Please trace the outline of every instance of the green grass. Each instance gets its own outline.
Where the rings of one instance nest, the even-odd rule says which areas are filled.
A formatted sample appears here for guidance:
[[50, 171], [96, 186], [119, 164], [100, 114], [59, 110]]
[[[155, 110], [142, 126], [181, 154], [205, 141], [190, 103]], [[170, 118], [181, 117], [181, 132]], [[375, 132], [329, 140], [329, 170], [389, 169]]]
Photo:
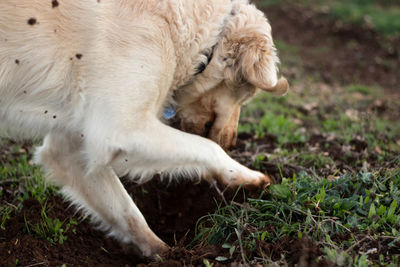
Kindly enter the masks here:
[[0, 184], [4, 184], [9, 185], [8, 190], [13, 194], [13, 199], [9, 202], [2, 200], [4, 194], [3, 187], [0, 186], [0, 198], [2, 201], [0, 208], [0, 226], [4, 231], [7, 220], [11, 218], [13, 211], [20, 212], [22, 208], [23, 201], [29, 198], [33, 198], [39, 201], [43, 205], [50, 196], [58, 194], [57, 187], [47, 184], [44, 180], [43, 173], [38, 166], [33, 165], [29, 155], [24, 151], [20, 145], [12, 145], [5, 139], [0, 139], [0, 148], [8, 147], [7, 151], [8, 151], [6, 158], [0, 161]]
[[[246, 132], [253, 132], [260, 137], [270, 134], [276, 136], [280, 145], [299, 142], [306, 142], [312, 133], [333, 134], [341, 142], [348, 143], [357, 136], [365, 139], [369, 147], [373, 148], [377, 146], [386, 150], [393, 150], [400, 151], [399, 146], [395, 144], [395, 140], [400, 134], [400, 123], [393, 123], [393, 118], [389, 119], [378, 115], [371, 108], [376, 100], [382, 95], [382, 89], [361, 85], [348, 85], [332, 95], [321, 94], [318, 87], [305, 88], [304, 95], [291, 92], [285, 97], [275, 97], [262, 92], [247, 106], [243, 110], [241, 116], [242, 120], [238, 129], [239, 133]], [[356, 93], [362, 94], [362, 98], [353, 98]], [[385, 140], [376, 137], [384, 134]], [[397, 112], [395, 108], [387, 113]]]
[[[318, 243], [326, 253], [325, 257], [341, 266], [357, 266], [361, 262], [369, 262], [367, 255], [363, 254], [362, 259], [355, 257], [358, 253], [354, 244], [362, 239], [369, 240], [386, 240], [388, 246], [394, 249], [400, 249], [400, 206], [400, 168], [391, 171], [368, 173], [348, 174], [344, 175], [337, 180], [330, 181], [326, 179], [316, 181], [303, 172], [288, 179], [283, 179], [282, 184], [273, 185], [268, 188], [268, 193], [257, 199], [248, 199], [248, 203], [244, 206], [233, 202], [226, 206], [218, 209], [215, 214], [205, 216], [198, 225], [198, 237], [212, 244], [230, 244], [223, 246], [239, 250], [240, 246], [246, 251], [257, 254], [259, 241], [275, 243], [285, 237], [301, 238], [306, 237]], [[383, 266], [395, 266], [399, 264], [400, 254], [381, 255]], [[344, 262], [337, 262], [337, 254], [341, 254]], [[345, 240], [339, 240], [337, 236], [345, 236]]]
[[353, 84], [355, 85], [350, 85], [346, 87], [346, 90], [351, 93], [360, 93], [366, 95], [374, 95], [378, 94], [375, 92], [377, 91], [376, 88], [373, 88], [368, 86], [357, 84]]
[[7, 221], [7, 220], [11, 218], [11, 214], [13, 210], [11, 206], [1, 206], [0, 209], [0, 217], [1, 219], [0, 224], [0, 228], [3, 230], [5, 230], [5, 225]]
[[239, 133], [246, 132], [254, 132], [257, 136], [262, 138], [267, 134], [271, 134], [276, 136], [280, 145], [289, 142], [304, 142], [307, 138], [301, 133], [295, 131], [299, 127], [293, 122], [292, 118], [300, 118], [303, 116], [295, 110], [287, 107], [288, 102], [286, 97], [276, 98], [278, 97], [273, 97], [267, 94], [260, 94], [257, 98], [252, 101], [251, 105], [249, 105], [242, 111], [241, 118], [253, 118], [255, 119], [249, 122], [244, 121], [239, 124], [238, 131]]
[[[38, 166], [33, 165], [30, 155], [26, 153], [20, 145], [11, 145], [7, 139], [1, 139], [0, 147], [7, 148], [6, 158], [2, 160], [0, 167], [0, 185], [3, 183], [9, 185], [8, 191], [13, 193], [13, 199], [9, 202], [2, 200], [2, 204], [0, 207], [0, 228], [6, 231], [6, 223], [14, 214], [21, 211], [24, 200], [31, 198], [38, 200], [42, 206], [40, 222], [33, 224], [25, 219], [25, 231], [36, 238], [44, 239], [53, 244], [61, 244], [67, 239], [66, 234], [67, 231], [75, 231], [74, 226], [78, 224], [72, 217], [67, 221], [61, 221], [57, 218], [51, 218], [47, 215], [52, 208], [47, 206], [47, 200], [52, 196], [58, 195], [58, 188], [45, 182], [43, 173]], [[5, 193], [0, 186], [0, 194], [1, 200]]]
[[44, 204], [41, 211], [41, 221], [33, 225], [25, 219], [25, 228], [26, 232], [36, 238], [44, 239], [48, 241], [54, 245], [58, 244], [62, 245], [67, 238], [66, 233], [70, 230], [75, 234], [75, 227], [77, 225], [77, 221], [73, 218], [69, 218], [68, 222], [64, 221], [61, 221], [57, 218], [49, 218], [47, 214], [51, 208]]
[[398, 2], [392, 1], [362, 0], [342, 1], [332, 1], [331, 8], [331, 14], [338, 19], [346, 23], [354, 23], [373, 28], [374, 29], [385, 36], [400, 36], [400, 6]]

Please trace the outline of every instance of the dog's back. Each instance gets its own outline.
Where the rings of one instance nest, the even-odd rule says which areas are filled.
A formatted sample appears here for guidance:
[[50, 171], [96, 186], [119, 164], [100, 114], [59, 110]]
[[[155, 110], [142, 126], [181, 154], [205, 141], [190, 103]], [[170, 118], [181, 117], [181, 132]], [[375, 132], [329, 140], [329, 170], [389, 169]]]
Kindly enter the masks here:
[[92, 22], [88, 6], [90, 1], [85, 1], [83, 5], [86, 15], [79, 18], [76, 14], [83, 11], [81, 6], [70, 4], [74, 1], [64, 1], [58, 6], [52, 5], [51, 1], [37, 1], [23, 0], [19, 1], [3, 0], [0, 6], [0, 113], [1, 127], [13, 130], [12, 135], [18, 134], [25, 137], [42, 136], [51, 129], [67, 122], [71, 115], [71, 98], [73, 98], [73, 91], [77, 89], [79, 75], [73, 72], [79, 71], [79, 58], [83, 53], [77, 40], [86, 43], [90, 42], [90, 32], [86, 30]]

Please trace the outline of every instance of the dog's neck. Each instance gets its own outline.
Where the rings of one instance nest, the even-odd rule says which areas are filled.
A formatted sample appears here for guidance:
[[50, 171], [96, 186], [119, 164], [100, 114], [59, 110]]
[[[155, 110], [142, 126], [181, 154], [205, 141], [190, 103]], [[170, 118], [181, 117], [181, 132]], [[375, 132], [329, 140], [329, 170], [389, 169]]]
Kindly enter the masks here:
[[[175, 56], [176, 60], [175, 67], [176, 69], [171, 90], [173, 91], [189, 83], [198, 75], [204, 71], [213, 58], [213, 52], [215, 47], [222, 38], [227, 23], [232, 16], [233, 5], [231, 0], [227, 1], [226, 6], [223, 6], [223, 12], [221, 12], [221, 5], [214, 4], [213, 1], [196, 1], [196, 7], [184, 1], [180, 2], [181, 6], [175, 7], [171, 12], [171, 16], [167, 19], [170, 26], [171, 37], [175, 45]], [[184, 27], [177, 28], [175, 22], [176, 18], [185, 21]]]
[[224, 35], [225, 30], [227, 23], [231, 18], [235, 16], [236, 12], [233, 6], [232, 5], [230, 12], [227, 13], [225, 18], [221, 24], [217, 42], [213, 45], [206, 49], [201, 52], [202, 55], [206, 56], [207, 60], [198, 64], [196, 68], [196, 72], [194, 73], [193, 78], [203, 72], [211, 61], [213, 57], [215, 48]]
[[230, 19], [235, 16], [236, 12], [233, 6], [232, 5], [231, 11], [227, 13], [225, 18], [221, 24], [220, 29], [220, 33], [219, 31], [217, 42], [213, 45], [206, 49], [201, 52], [202, 55], [206, 56], [207, 60], [198, 64], [196, 68], [195, 67], [196, 72], [194, 74], [192, 78], [200, 74], [204, 71], [211, 61], [213, 57], [214, 53], [214, 50], [218, 43], [223, 38], [225, 30], [227, 24]]
[[211, 61], [214, 53], [214, 49], [216, 45], [213, 46], [207, 49], [200, 54], [202, 54], [207, 57], [207, 61], [206, 62], [202, 62], [196, 67], [196, 71], [194, 75], [193, 74], [193, 78], [198, 75], [202, 73], [204, 71]]

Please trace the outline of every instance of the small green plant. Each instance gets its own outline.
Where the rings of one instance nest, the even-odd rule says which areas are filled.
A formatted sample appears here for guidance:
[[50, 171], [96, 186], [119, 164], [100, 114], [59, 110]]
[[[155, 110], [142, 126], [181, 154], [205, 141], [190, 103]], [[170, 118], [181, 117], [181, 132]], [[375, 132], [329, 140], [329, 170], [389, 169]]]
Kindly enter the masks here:
[[63, 244], [66, 239], [67, 239], [66, 232], [70, 230], [75, 234], [75, 229], [72, 227], [77, 225], [77, 221], [73, 218], [69, 218], [68, 222], [66, 224], [66, 220], [61, 221], [57, 218], [54, 219], [47, 216], [47, 208], [44, 204], [41, 211], [41, 221], [38, 223], [33, 225], [25, 219], [25, 228], [28, 233], [36, 238], [41, 238], [46, 240], [53, 244]]
[[204, 259], [203, 262], [204, 266], [207, 267], [211, 267], [215, 264], [209, 262], [207, 259]]
[[11, 214], [13, 209], [9, 206], [3, 206], [5, 207], [0, 207], [0, 217], [1, 215], [0, 228], [3, 230], [5, 230], [5, 224], [7, 220], [11, 218]]
[[266, 157], [265, 156], [264, 154], [261, 154], [256, 156], [254, 161], [252, 165], [256, 168], [259, 169], [261, 166], [262, 161], [264, 161]]

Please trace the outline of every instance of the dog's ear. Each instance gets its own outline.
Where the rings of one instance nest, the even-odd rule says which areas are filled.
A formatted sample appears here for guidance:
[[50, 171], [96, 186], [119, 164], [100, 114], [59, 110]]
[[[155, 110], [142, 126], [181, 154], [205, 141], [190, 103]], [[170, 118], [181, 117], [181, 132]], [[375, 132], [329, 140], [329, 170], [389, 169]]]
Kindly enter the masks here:
[[276, 95], [283, 95], [287, 93], [289, 87], [286, 79], [282, 78], [278, 80], [277, 71], [278, 73], [277, 66], [279, 60], [276, 54], [275, 49], [272, 43], [272, 40], [267, 40], [267, 38], [262, 38], [258, 37], [250, 42], [250, 44], [244, 44], [242, 49], [243, 51], [238, 59], [239, 64], [237, 67], [241, 69], [237, 73], [243, 76], [244, 80], [256, 87]]
[[277, 75], [276, 62], [277, 58], [276, 58], [274, 49], [264, 38], [255, 36], [253, 39], [248, 42], [241, 44], [240, 50], [243, 52], [238, 55], [237, 61], [238, 65], [237, 65], [239, 73], [238, 74], [242, 75], [245, 80], [251, 84], [261, 89], [268, 89], [275, 86], [277, 82]]
[[236, 85], [243, 83], [248, 83], [256, 87], [274, 94], [281, 95], [285, 94], [288, 88], [287, 83], [282, 80], [278, 81], [278, 75], [277, 65], [279, 61], [273, 41], [271, 27], [268, 21], [262, 12], [256, 9], [255, 5], [249, 5], [247, 1], [235, 0], [233, 8], [234, 12], [231, 19], [226, 26], [224, 39], [221, 54], [226, 63], [225, 71], [224, 75], [227, 82]]
[[283, 78], [278, 81], [277, 72], [277, 64], [279, 60], [277, 56], [271, 39], [264, 35], [256, 32], [250, 35], [247, 31], [246, 36], [235, 40], [236, 41], [231, 48], [235, 52], [230, 54], [233, 56], [231, 66], [226, 69], [225, 76], [229, 81], [238, 84], [245, 82], [249, 83], [258, 88], [272, 93], [276, 95], [284, 95], [288, 90], [288, 82]]

